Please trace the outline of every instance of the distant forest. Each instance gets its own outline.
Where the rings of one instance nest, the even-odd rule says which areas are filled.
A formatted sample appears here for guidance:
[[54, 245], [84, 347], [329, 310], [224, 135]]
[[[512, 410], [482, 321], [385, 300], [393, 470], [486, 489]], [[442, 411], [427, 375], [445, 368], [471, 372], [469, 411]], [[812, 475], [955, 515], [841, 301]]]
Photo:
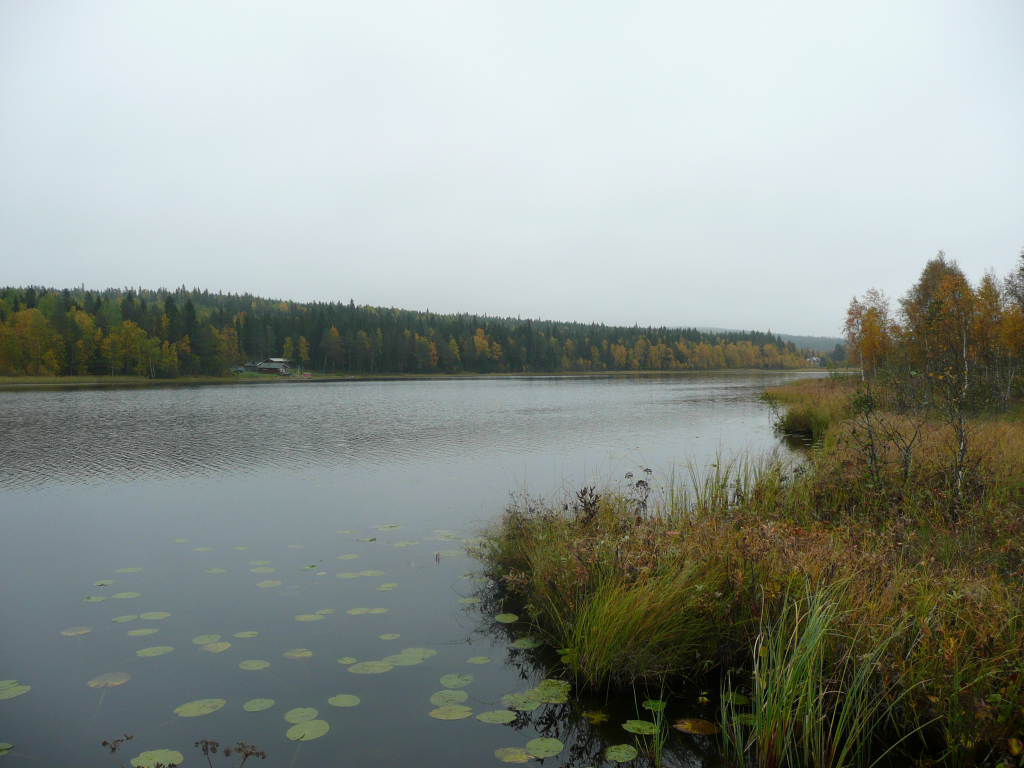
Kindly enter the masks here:
[[[255, 296], [188, 290], [184, 286], [173, 290], [113, 289], [94, 291], [33, 287], [0, 289], [0, 375], [139, 375], [154, 378], [228, 374], [231, 367], [271, 357], [282, 357], [310, 371], [357, 374], [560, 372], [749, 369], [796, 369], [818, 364], [817, 353], [802, 349], [769, 332], [703, 332], [696, 329], [645, 328], [440, 314], [342, 303], [301, 303], [265, 299]], [[843, 350], [837, 347], [831, 358], [842, 359]]]

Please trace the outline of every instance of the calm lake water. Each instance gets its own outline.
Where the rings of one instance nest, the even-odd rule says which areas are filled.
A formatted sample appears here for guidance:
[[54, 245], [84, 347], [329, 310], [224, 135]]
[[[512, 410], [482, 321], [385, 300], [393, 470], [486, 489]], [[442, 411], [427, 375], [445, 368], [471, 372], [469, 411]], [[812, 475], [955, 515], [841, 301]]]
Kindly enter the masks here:
[[[633, 703], [571, 693], [567, 704], [545, 704], [505, 725], [480, 722], [475, 715], [505, 708], [501, 696], [526, 690], [559, 670], [553, 648], [517, 649], [509, 644], [530, 634], [528, 624], [495, 622], [500, 607], [460, 546], [481, 524], [498, 516], [512, 491], [547, 495], [588, 482], [612, 481], [648, 465], [661, 480], [688, 460], [704, 464], [718, 451], [755, 453], [780, 446], [758, 395], [762, 389], [801, 374], [717, 374], [654, 377], [469, 379], [0, 392], [0, 680], [16, 680], [32, 690], [0, 701], [0, 741], [16, 745], [2, 760], [9, 766], [115, 766], [99, 743], [128, 732], [136, 737], [122, 751], [123, 763], [147, 750], [170, 749], [183, 753], [186, 767], [205, 761], [192, 743], [206, 737], [227, 744], [243, 739], [269, 752], [263, 766], [499, 766], [495, 751], [545, 735], [565, 742], [564, 751], [541, 762], [547, 766], [599, 766], [608, 745], [636, 743], [620, 724], [636, 716]], [[452, 722], [430, 718], [432, 695], [446, 688], [440, 678], [453, 674], [473, 676], [460, 690], [473, 716]], [[669, 765], [714, 761], [712, 742], [672, 732]], [[313, 708], [330, 730], [313, 741], [291, 741], [286, 713], [296, 708]], [[716, 718], [694, 691], [675, 691], [670, 715]], [[225, 702], [216, 710], [195, 718], [175, 715], [179, 706], [208, 698]], [[397, 655], [401, 660], [383, 673], [359, 674], [358, 664]], [[92, 688], [88, 682], [111, 672], [131, 676], [116, 687]], [[590, 727], [581, 712], [603, 708], [609, 721]], [[336, 707], [327, 700], [340, 695], [359, 697], [356, 706]], [[242, 708], [254, 699], [274, 699], [262, 712]], [[174, 648], [158, 655], [138, 655], [149, 648]], [[89, 628], [87, 633], [61, 635], [72, 627]]]

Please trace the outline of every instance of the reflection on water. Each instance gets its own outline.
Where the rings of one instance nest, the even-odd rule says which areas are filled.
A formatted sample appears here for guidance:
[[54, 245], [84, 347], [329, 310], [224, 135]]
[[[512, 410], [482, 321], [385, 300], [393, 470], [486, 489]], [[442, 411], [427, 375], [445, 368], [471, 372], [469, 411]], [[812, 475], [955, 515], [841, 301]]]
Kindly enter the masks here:
[[[98, 743], [126, 732], [136, 734], [123, 758], [148, 750], [175, 749], [192, 765], [202, 759], [191, 743], [201, 738], [254, 743], [271, 754], [266, 765], [499, 765], [494, 750], [520, 747], [539, 735], [560, 739], [567, 748], [544, 765], [601, 766], [605, 746], [636, 741], [620, 724], [635, 715], [631, 702], [611, 702], [589, 695], [519, 713], [509, 725], [481, 723], [474, 715], [504, 708], [500, 697], [534, 687], [557, 658], [556, 649], [511, 647], [531, 630], [526, 623], [501, 624], [492, 617], [503, 610], [458, 547], [475, 526], [499, 513], [507, 493], [525, 481], [539, 494], [598, 473], [615, 478], [641, 464], [663, 470], [690, 457], [701, 462], [718, 451], [760, 450], [778, 444], [757, 395], [764, 386], [793, 377], [785, 375], [499, 379], [151, 388], [0, 393], [0, 612], [0, 680], [18, 680], [32, 690], [0, 701], [0, 741], [17, 745], [4, 759], [12, 765], [114, 765]], [[463, 689], [473, 716], [451, 722], [433, 719], [431, 699], [449, 674], [474, 676]], [[291, 742], [285, 712], [312, 707], [329, 730], [314, 741]], [[701, 763], [713, 748], [699, 738], [672, 733], [669, 764]], [[352, 664], [398, 658], [406, 648], [428, 648], [436, 654], [374, 675], [348, 672]], [[178, 717], [175, 708], [204, 699], [224, 699], [224, 706], [198, 717]], [[711, 716], [682, 691], [671, 706], [674, 716]], [[112, 673], [127, 673], [127, 683], [95, 689], [87, 682]], [[603, 709], [610, 719], [596, 728], [581, 716], [584, 709]], [[274, 699], [267, 709], [248, 711], [243, 704], [258, 699]], [[197, 641], [212, 635], [223, 645], [205, 650]], [[155, 646], [174, 649], [157, 656], [138, 652]]]

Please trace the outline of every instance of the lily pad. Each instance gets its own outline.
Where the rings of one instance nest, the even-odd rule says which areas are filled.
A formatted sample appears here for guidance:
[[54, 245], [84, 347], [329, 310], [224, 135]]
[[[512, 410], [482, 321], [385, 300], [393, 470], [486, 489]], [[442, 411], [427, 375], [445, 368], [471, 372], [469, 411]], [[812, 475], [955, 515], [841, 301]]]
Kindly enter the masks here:
[[87, 684], [90, 688], [104, 688], [115, 687], [128, 682], [131, 678], [129, 674], [125, 672], [113, 672], [98, 676], [88, 681]]
[[361, 700], [357, 696], [348, 694], [341, 694], [328, 699], [329, 704], [336, 707], [353, 707], [359, 705]]
[[359, 555], [355, 554], [348, 554], [342, 555], [337, 557], [338, 560], [347, 560], [358, 559]]
[[134, 620], [139, 617], [135, 615], [126, 615], [112, 618], [111, 620], [112, 623], [126, 623]]
[[377, 587], [377, 591], [387, 592], [392, 590], [400, 586], [396, 583], [386, 583], [388, 584], [383, 584]]
[[564, 749], [564, 744], [556, 738], [537, 738], [528, 742], [526, 746], [527, 751], [535, 757], [540, 759], [557, 755]]
[[243, 632], [234, 633], [232, 637], [243, 639], [253, 638], [258, 636], [260, 633], [257, 631], [241, 631]]
[[196, 547], [198, 548], [193, 548], [193, 551], [200, 552], [210, 551], [212, 549], [209, 547]]
[[275, 580], [266, 580], [266, 581], [257, 582], [256, 586], [262, 588], [268, 588], [280, 586], [282, 582]]
[[367, 613], [372, 614], [382, 614], [387, 612], [389, 610], [386, 608], [372, 608], [367, 611]]
[[482, 713], [475, 718], [482, 722], [492, 724], [507, 724], [516, 720], [517, 716], [514, 712], [507, 710], [495, 710]]
[[68, 637], [82, 635], [91, 632], [91, 627], [75, 626], [61, 631], [61, 634]]
[[291, 727], [286, 733], [287, 739], [295, 741], [310, 741], [320, 737], [327, 733], [329, 726], [327, 722], [320, 720], [309, 720], [298, 724]]
[[261, 698], [248, 701], [242, 706], [245, 711], [253, 712], [262, 711], [268, 709], [274, 705], [274, 700], [267, 698]]
[[379, 636], [379, 639], [386, 640], [392, 640], [400, 638], [400, 634], [389, 633], [387, 634], [383, 634]]
[[642, 703], [642, 707], [652, 712], [661, 712], [665, 710], [666, 702], [659, 700], [647, 700]]
[[[10, 699], [24, 694], [31, 690], [31, 686], [14, 684], [16, 685], [0, 689], [0, 700]], [[3, 681], [7, 683], [11, 681]]]
[[472, 657], [467, 660], [467, 663], [476, 665], [480, 665], [489, 663], [492, 660], [488, 657], [484, 656], [475, 656], [477, 657]]
[[348, 671], [355, 674], [377, 674], [386, 672], [391, 670], [394, 666], [384, 661], [369, 661], [355, 664], [348, 667]]
[[541, 704], [541, 702], [526, 692], [521, 694], [509, 694], [502, 697], [502, 703], [514, 710], [528, 712], [537, 709]]
[[333, 613], [335, 609], [328, 608], [320, 609], [314, 612], [317, 614], [323, 616], [329, 615]]
[[101, 596], [88, 596], [83, 598], [83, 602], [92, 603], [104, 601], [108, 598]]
[[336, 574], [336, 577], [344, 579], [358, 578], [360, 574], [353, 572], [345, 572]]
[[212, 574], [216, 574], [227, 573], [226, 569], [220, 568], [211, 568], [203, 570], [206, 573]]
[[356, 663], [357, 659], [353, 657], [343, 657], [338, 659], [338, 663], [344, 665], [348, 665]]
[[714, 723], [705, 720], [693, 718], [683, 718], [674, 723], [673, 728], [683, 732], [695, 735], [710, 735], [717, 734], [721, 729]]
[[525, 748], [511, 747], [506, 747], [495, 750], [494, 755], [500, 760], [507, 763], [528, 763], [532, 756]]
[[352, 609], [345, 612], [351, 615], [361, 615], [369, 613], [370, 609], [363, 607]]
[[732, 720], [741, 725], [751, 727], [755, 725], [756, 721], [754, 714], [750, 713], [739, 713], [733, 715]]
[[222, 708], [227, 702], [222, 699], [203, 699], [183, 704], [175, 709], [174, 713], [180, 717], [195, 717], [209, 714]]
[[463, 674], [449, 674], [444, 676], [440, 679], [440, 683], [447, 688], [451, 688], [455, 689], [464, 687], [472, 683], [474, 679], [473, 675]]
[[139, 572], [143, 569], [140, 567], [128, 567], [115, 570], [115, 573], [132, 573]]
[[302, 614], [295, 617], [296, 621], [306, 622], [322, 620], [325, 616], [318, 614]]
[[136, 768], [154, 768], [157, 764], [168, 765], [180, 765], [183, 760], [183, 755], [175, 750], [165, 749], [144, 751], [130, 761], [132, 766]]
[[187, 539], [181, 538], [176, 538], [178, 539], [173, 539], [172, 538], [171, 543], [187, 543], [188, 541]]
[[518, 649], [533, 649], [543, 645], [543, 641], [528, 637], [521, 638], [509, 644], [510, 647]]
[[264, 574], [274, 572], [276, 569], [272, 567], [261, 566], [259, 567], [255, 567], [251, 569], [251, 572], [260, 574]]
[[262, 660], [247, 660], [240, 662], [239, 667], [244, 670], [251, 671], [255, 671], [264, 669], [270, 666], [269, 662]]
[[272, 561], [262, 560], [250, 560], [247, 564], [251, 566], [265, 566], [270, 565]]
[[14, 679], [0, 681], [0, 691], [6, 690], [15, 687], [19, 685], [19, 681]]
[[284, 718], [288, 723], [296, 724], [316, 719], [319, 711], [314, 708], [295, 708], [285, 713]]
[[166, 654], [172, 652], [175, 648], [168, 646], [160, 646], [156, 647], [145, 648], [135, 652], [138, 657], [153, 657]]
[[112, 580], [102, 580], [94, 582], [94, 586], [102, 587], [109, 586], [115, 582]]
[[146, 620], [159, 620], [164, 619], [170, 616], [171, 614], [167, 612], [147, 612], [139, 615], [140, 618]]
[[399, 547], [404, 547], [416, 545], [421, 542], [415, 541], [405, 541], [399, 542], [394, 544], [394, 546]]
[[203, 645], [216, 642], [220, 640], [221, 636], [216, 634], [209, 634], [205, 635], [201, 635], [193, 638], [192, 642], [197, 645]]
[[377, 540], [376, 537], [369, 537], [367, 538], [358, 538], [357, 541], [364, 542], [374, 542]]
[[444, 689], [433, 694], [430, 698], [430, 702], [437, 707], [446, 706], [456, 704], [460, 704], [468, 699], [468, 695], [465, 691], [457, 690]]
[[590, 724], [597, 725], [606, 721], [609, 719], [609, 715], [603, 712], [597, 711], [584, 711], [584, 716]]
[[427, 648], [417, 648], [409, 648], [403, 649], [402, 654], [409, 656], [416, 656], [422, 659], [432, 658], [438, 654], [435, 650]]
[[129, 631], [127, 636], [144, 636], [156, 633], [160, 630], [154, 628], [143, 628]]
[[283, 654], [285, 658], [292, 659], [298, 659], [307, 658], [313, 656], [312, 651], [300, 648], [291, 649]]
[[655, 723], [649, 721], [637, 720], [628, 720], [621, 726], [630, 733], [641, 735], [653, 735], [658, 731]]
[[366, 570], [359, 572], [359, 576], [377, 576], [384, 575], [384, 571], [374, 570]]
[[401, 653], [399, 654], [391, 655], [384, 657], [383, 661], [394, 666], [412, 666], [422, 663], [423, 659], [422, 657]]
[[14, 747], [14, 745], [9, 743], [0, 743], [0, 756], [5, 755], [11, 751]]
[[609, 747], [605, 751], [605, 758], [611, 761], [618, 763], [628, 762], [636, 758], [638, 754], [636, 748], [628, 744], [622, 744]]
[[447, 705], [436, 708], [428, 713], [430, 717], [441, 720], [458, 720], [465, 719], [472, 716], [472, 708], [462, 705]]
[[517, 615], [509, 613], [503, 613], [495, 616], [495, 620], [500, 623], [510, 624], [518, 620], [519, 618]]
[[458, 599], [457, 602], [461, 604], [477, 604], [481, 602], [481, 599], [473, 597], [464, 597]]
[[401, 525], [387, 524], [372, 526], [374, 529], [382, 531], [389, 531], [401, 529]]
[[722, 696], [722, 701], [735, 706], [746, 706], [751, 704], [750, 698], [742, 694], [731, 692]]

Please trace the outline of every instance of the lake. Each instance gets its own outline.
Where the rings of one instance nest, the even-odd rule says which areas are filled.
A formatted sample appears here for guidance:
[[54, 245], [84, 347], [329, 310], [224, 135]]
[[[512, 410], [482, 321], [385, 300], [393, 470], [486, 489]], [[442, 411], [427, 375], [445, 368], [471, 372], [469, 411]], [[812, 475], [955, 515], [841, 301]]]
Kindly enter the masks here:
[[[562, 740], [566, 749], [541, 761], [545, 766], [598, 766], [607, 745], [636, 743], [620, 724], [636, 715], [634, 703], [571, 691], [568, 700], [482, 723], [477, 714], [508, 710], [501, 699], [560, 673], [556, 649], [509, 646], [531, 635], [527, 622], [497, 623], [494, 614], [519, 608], [495, 605], [494, 592], [461, 547], [484, 523], [498, 517], [512, 492], [552, 497], [585, 483], [609, 483], [649, 466], [660, 483], [689, 461], [704, 465], [716, 455], [786, 449], [774, 434], [760, 391], [808, 373], [721, 374], [704, 375], [450, 379], [0, 391], [0, 610], [0, 681], [0, 719], [0, 741], [16, 745], [3, 759], [10, 766], [115, 766], [100, 741], [134, 733], [120, 755], [124, 764], [144, 751], [167, 749], [184, 754], [183, 766], [205, 763], [194, 741], [251, 742], [269, 754], [263, 766], [407, 766], [502, 765], [494, 750], [520, 747], [540, 736]], [[708, 738], [671, 732], [668, 765], [714, 762], [715, 749]], [[679, 690], [670, 702], [670, 715], [715, 718], [714, 706], [699, 704], [695, 691]], [[441, 720], [428, 714], [445, 704], [472, 708], [465, 719]], [[600, 709], [609, 720], [592, 727], [581, 711]], [[4, 698], [5, 687], [30, 686], [22, 695]]]

